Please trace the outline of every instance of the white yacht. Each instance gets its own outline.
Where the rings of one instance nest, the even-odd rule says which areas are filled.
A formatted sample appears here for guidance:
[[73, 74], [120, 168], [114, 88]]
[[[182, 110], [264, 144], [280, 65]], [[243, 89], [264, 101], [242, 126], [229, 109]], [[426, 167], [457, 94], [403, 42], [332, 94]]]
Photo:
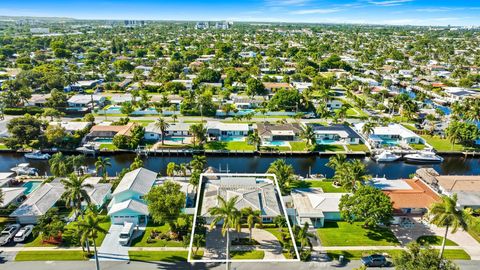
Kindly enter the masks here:
[[14, 172], [18, 175], [36, 175], [38, 174], [38, 170], [35, 168], [30, 167], [30, 164], [28, 163], [23, 163], [19, 164], [15, 167], [11, 168], [10, 170]]
[[49, 154], [45, 153], [43, 153], [39, 150], [36, 150], [30, 153], [27, 153], [23, 156], [28, 159], [39, 160], [48, 160], [51, 156]]
[[95, 155], [98, 150], [98, 147], [94, 144], [87, 143], [80, 147], [76, 148], [76, 150], [85, 155]]
[[413, 162], [424, 163], [439, 163], [443, 162], [444, 159], [432, 151], [426, 150], [428, 151], [422, 151], [414, 154], [410, 154], [404, 156], [407, 161]]
[[397, 160], [401, 158], [401, 156], [399, 155], [394, 154], [390, 151], [384, 151], [374, 157], [374, 159], [378, 162], [392, 162]]

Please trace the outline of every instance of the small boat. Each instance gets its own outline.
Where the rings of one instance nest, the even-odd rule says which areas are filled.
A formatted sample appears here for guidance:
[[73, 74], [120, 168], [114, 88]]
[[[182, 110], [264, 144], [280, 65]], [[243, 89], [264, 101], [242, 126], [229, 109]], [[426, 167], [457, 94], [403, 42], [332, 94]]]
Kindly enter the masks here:
[[405, 155], [405, 159], [408, 161], [412, 162], [425, 163], [440, 163], [444, 161], [444, 159], [436, 154], [435, 152], [426, 150], [428, 151], [422, 151], [415, 154], [411, 154]]
[[35, 168], [30, 167], [30, 164], [28, 163], [22, 163], [20, 164], [19, 164], [15, 167], [11, 168], [10, 170], [14, 172], [18, 175], [38, 175], [38, 170]]
[[24, 156], [25, 158], [35, 160], [48, 160], [51, 156], [49, 154], [45, 153], [43, 153], [39, 150], [36, 150], [30, 153], [26, 153]]
[[384, 151], [374, 157], [374, 159], [378, 162], [392, 162], [397, 160], [401, 158], [401, 156], [399, 155], [394, 154], [390, 151]]
[[95, 155], [98, 150], [98, 146], [97, 148], [94, 144], [85, 144], [82, 146], [75, 149], [85, 155]]

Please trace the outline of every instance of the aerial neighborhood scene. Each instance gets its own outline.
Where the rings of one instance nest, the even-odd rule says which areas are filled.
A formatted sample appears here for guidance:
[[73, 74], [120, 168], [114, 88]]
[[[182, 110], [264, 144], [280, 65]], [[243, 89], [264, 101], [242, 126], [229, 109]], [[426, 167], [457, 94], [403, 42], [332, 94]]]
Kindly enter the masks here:
[[362, 0], [154, 1], [150, 0], [20, 1], [2, 0], [0, 6], [0, 270], [97, 269], [224, 269], [251, 270], [364, 269], [433, 270], [480, 269], [480, 3], [475, 1], [413, 0]]

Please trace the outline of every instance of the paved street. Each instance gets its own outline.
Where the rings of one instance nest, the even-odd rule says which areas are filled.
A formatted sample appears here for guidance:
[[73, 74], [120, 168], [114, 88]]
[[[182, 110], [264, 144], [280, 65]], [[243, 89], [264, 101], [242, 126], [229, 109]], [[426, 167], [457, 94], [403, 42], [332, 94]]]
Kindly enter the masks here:
[[[101, 270], [157, 270], [161, 269], [170, 270], [198, 270], [202, 269], [221, 270], [225, 269], [225, 264], [213, 263], [197, 263], [193, 266], [187, 263], [147, 262], [123, 262], [101, 261]], [[348, 270], [358, 268], [362, 264], [358, 261], [353, 261], [344, 266], [340, 266], [330, 263], [319, 263], [311, 262], [307, 263], [295, 262], [261, 263], [232, 263], [231, 270], [263, 270], [267, 269], [284, 270], [289, 270], [334, 269], [343, 269]], [[84, 270], [95, 269], [95, 264], [93, 261], [77, 262], [50, 262], [7, 262], [0, 265], [0, 269], [5, 270], [21, 270], [25, 269], [32, 270]], [[479, 270], [478, 265], [480, 265], [480, 261], [456, 261], [461, 270]], [[392, 268], [381, 268], [384, 269], [394, 269]]]

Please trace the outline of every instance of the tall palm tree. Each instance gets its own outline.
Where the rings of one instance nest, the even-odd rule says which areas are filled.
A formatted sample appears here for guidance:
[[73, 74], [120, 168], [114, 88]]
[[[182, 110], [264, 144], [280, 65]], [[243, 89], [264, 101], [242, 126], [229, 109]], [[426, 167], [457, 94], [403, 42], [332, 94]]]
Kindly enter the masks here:
[[287, 164], [286, 163], [284, 159], [278, 159], [271, 163], [271, 164], [266, 173], [270, 173], [275, 175], [278, 184], [282, 193], [282, 194], [286, 194], [289, 188], [290, 184], [294, 179], [294, 170], [292, 166]]
[[306, 125], [305, 129], [302, 131], [301, 136], [304, 140], [305, 139], [308, 146], [315, 146], [316, 144], [316, 138], [315, 133], [310, 125]]
[[374, 131], [375, 126], [376, 128], [376, 123], [372, 122], [368, 122], [364, 124], [362, 128], [362, 133], [368, 138], [370, 134], [372, 134]]
[[450, 124], [446, 130], [446, 134], [449, 140], [452, 144], [452, 151], [454, 148], [456, 143], [461, 135], [462, 131], [462, 129], [461, 125], [457, 124], [459, 123], [455, 121], [451, 123]]
[[449, 228], [453, 234], [460, 228], [466, 230], [471, 227], [477, 225], [476, 221], [472, 214], [473, 213], [471, 208], [463, 209], [457, 209], [457, 195], [455, 194], [451, 197], [445, 195], [441, 197], [441, 201], [433, 203], [429, 208], [428, 212], [428, 216], [431, 223], [439, 227], [445, 227], [445, 232], [444, 237], [442, 243], [442, 247], [439, 255], [441, 259], [443, 255]]
[[166, 122], [164, 118], [160, 117], [155, 124], [155, 127], [159, 128], [161, 132], [161, 144], [164, 145], [164, 140], [166, 131], [170, 126], [170, 124]]
[[[229, 250], [230, 242], [229, 237], [230, 229], [237, 228], [238, 218], [241, 214], [239, 210], [235, 206], [238, 200], [238, 196], [232, 197], [227, 201], [219, 195], [217, 198], [219, 203], [218, 206], [213, 207], [209, 209], [209, 213], [214, 218], [210, 224], [210, 230], [219, 223], [223, 221], [222, 228], [222, 235], [227, 237], [226, 255], [227, 263], [229, 256]], [[229, 267], [228, 262], [227, 264], [227, 270]]]
[[247, 138], [247, 143], [255, 146], [255, 150], [258, 151], [259, 151], [261, 143], [261, 137], [259, 135], [257, 130], [255, 130], [255, 131], [249, 134]]
[[299, 242], [300, 244], [300, 249], [304, 250], [302, 249], [306, 246], [309, 246], [310, 250], [312, 250], [313, 246], [310, 240], [310, 238], [316, 237], [313, 234], [308, 232], [309, 227], [309, 223], [305, 222], [303, 226], [304, 227], [296, 226], [294, 228], [294, 232], [295, 240]]
[[342, 167], [345, 162], [346, 162], [346, 158], [347, 158], [345, 154], [337, 154], [334, 156], [330, 157], [328, 163], [325, 165], [335, 170], [338, 168]]
[[319, 118], [327, 118], [331, 116], [331, 112], [329, 108], [328, 108], [326, 103], [321, 103], [316, 109], [316, 114], [317, 114]]
[[199, 123], [201, 124], [195, 124], [190, 126], [189, 130], [190, 134], [193, 136], [193, 140], [194, 148], [197, 144], [202, 145], [206, 138], [206, 129], [203, 124]]
[[110, 161], [110, 158], [106, 158], [98, 157], [97, 162], [96, 160], [95, 165], [97, 172], [102, 170], [102, 176], [104, 181], [106, 180], [108, 176], [107, 167], [111, 167], [112, 165]]
[[252, 231], [255, 226], [255, 224], [262, 224], [261, 212], [259, 210], [255, 210], [255, 211], [250, 207], [245, 208], [241, 209], [242, 215], [245, 219], [246, 216], [246, 223], [247, 223], [250, 235], [250, 242], [252, 242]]
[[96, 270], [99, 270], [100, 268], [97, 251], [96, 240], [98, 236], [98, 233], [103, 233], [105, 234], [109, 232], [100, 225], [103, 220], [100, 216], [88, 215], [77, 223], [82, 233], [81, 236], [81, 241], [88, 241], [89, 238], [93, 240], [95, 262], [96, 264]]
[[68, 173], [68, 165], [67, 165], [65, 156], [60, 152], [53, 154], [50, 160], [49, 159], [50, 170], [53, 175], [57, 177], [62, 176], [66, 176]]
[[[77, 174], [73, 173], [67, 178], [60, 181], [64, 185], [65, 191], [64, 195], [65, 197], [66, 206], [74, 208], [77, 217], [80, 215], [83, 219], [82, 201], [84, 201], [89, 205], [91, 200], [89, 195], [87, 189], [93, 188], [93, 184], [83, 183], [87, 176], [81, 177], [77, 176]], [[88, 242], [89, 241], [85, 242], [88, 252], [89, 250], [89, 246]]]

